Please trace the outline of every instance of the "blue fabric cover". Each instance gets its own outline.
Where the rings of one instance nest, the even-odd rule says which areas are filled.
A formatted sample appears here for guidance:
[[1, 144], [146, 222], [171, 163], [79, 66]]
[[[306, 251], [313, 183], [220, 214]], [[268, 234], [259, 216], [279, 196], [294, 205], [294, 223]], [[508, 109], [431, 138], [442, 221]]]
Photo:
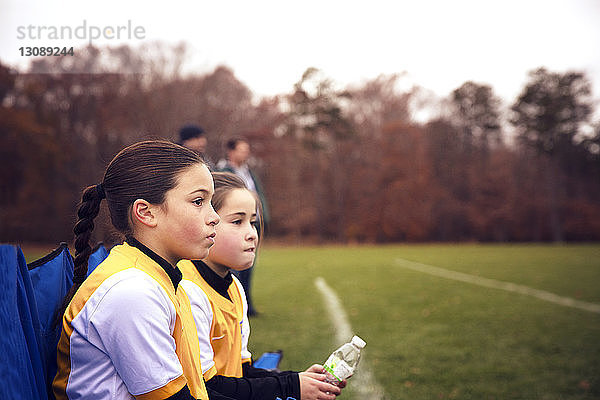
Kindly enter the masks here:
[[93, 251], [93, 252], [90, 256], [88, 263], [88, 275], [108, 256], [109, 252], [103, 244], [99, 243]]
[[44, 257], [29, 264], [29, 272], [35, 295], [41, 328], [42, 350], [42, 355], [46, 368], [45, 380], [49, 391], [57, 370], [56, 357], [56, 349], [61, 331], [61, 324], [57, 322], [57, 313], [73, 282], [73, 261], [66, 243], [62, 243], [59, 247]]
[[45, 378], [46, 374], [41, 337], [42, 330], [38, 314], [38, 310], [33, 287], [25, 260], [20, 248], [13, 245], [0, 245], [0, 333], [0, 352], [2, 360], [0, 374], [3, 382], [0, 386], [0, 399], [47, 400]]
[[[73, 284], [73, 260], [66, 243], [62, 243], [59, 247], [47, 255], [27, 265], [21, 250], [17, 245], [0, 245], [0, 333], [0, 352], [2, 360], [0, 374], [5, 383], [0, 385], [0, 399], [48, 400], [53, 399], [51, 385], [57, 370], [56, 359], [56, 348], [62, 329], [57, 314], [64, 298]], [[88, 265], [88, 275], [108, 256], [107, 250], [100, 242], [90, 257]]]

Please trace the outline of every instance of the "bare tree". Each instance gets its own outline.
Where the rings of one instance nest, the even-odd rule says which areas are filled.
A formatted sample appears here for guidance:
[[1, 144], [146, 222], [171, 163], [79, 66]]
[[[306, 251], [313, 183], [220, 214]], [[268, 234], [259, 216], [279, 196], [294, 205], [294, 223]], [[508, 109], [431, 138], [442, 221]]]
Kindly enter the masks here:
[[543, 67], [530, 73], [529, 81], [513, 106], [514, 117], [511, 121], [517, 130], [522, 143], [535, 149], [540, 156], [548, 157], [550, 161], [545, 175], [548, 192], [551, 225], [554, 241], [564, 241], [563, 223], [561, 212], [561, 204], [565, 195], [564, 190], [566, 183], [561, 171], [572, 159], [576, 145], [575, 140], [583, 124], [588, 123], [592, 113], [592, 104], [590, 83], [583, 73], [576, 72], [558, 73], [549, 72]]

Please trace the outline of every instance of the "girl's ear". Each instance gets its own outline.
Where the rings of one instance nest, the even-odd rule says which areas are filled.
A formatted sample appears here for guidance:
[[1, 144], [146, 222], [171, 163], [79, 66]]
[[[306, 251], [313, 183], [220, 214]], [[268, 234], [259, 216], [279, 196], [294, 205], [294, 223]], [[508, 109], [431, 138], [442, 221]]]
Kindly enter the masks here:
[[132, 217], [134, 222], [138, 222], [149, 227], [155, 227], [157, 223], [157, 217], [155, 208], [149, 203], [145, 200], [141, 199], [134, 200], [132, 207]]

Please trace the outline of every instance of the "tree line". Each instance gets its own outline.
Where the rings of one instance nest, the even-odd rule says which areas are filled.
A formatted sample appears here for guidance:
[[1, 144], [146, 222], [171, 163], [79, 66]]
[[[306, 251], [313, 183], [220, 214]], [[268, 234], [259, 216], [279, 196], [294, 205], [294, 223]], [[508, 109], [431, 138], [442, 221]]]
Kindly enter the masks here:
[[[186, 47], [152, 44], [145, 48], [87, 48], [76, 57], [52, 57], [35, 60], [26, 71], [15, 71], [0, 63], [0, 241], [45, 242], [71, 241], [75, 210], [83, 187], [99, 182], [109, 160], [125, 145], [146, 138], [176, 139], [178, 128], [186, 123], [197, 123], [209, 132], [208, 156], [214, 160], [224, 157], [223, 143], [232, 135], [245, 135], [252, 145], [254, 166], [265, 186], [272, 218], [267, 237], [299, 242], [499, 241], [591, 241], [600, 239], [600, 123], [594, 120], [595, 104], [589, 79], [582, 71], [554, 72], [541, 67], [530, 72], [522, 90], [512, 104], [505, 104], [486, 83], [465, 82], [444, 99], [430, 97], [424, 88], [398, 89], [402, 74], [386, 75], [341, 89], [318, 69], [309, 67], [287, 94], [257, 99], [226, 65], [204, 74], [183, 74]], [[110, 242], [118, 241], [103, 209], [95, 239]], [[430, 111], [426, 118], [415, 118], [426, 109]]]

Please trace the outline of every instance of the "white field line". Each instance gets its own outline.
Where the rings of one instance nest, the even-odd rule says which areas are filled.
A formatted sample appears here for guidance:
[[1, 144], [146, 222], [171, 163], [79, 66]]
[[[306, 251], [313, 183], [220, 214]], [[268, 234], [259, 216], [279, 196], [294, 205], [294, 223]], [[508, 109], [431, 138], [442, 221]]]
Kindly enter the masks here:
[[[336, 342], [340, 345], [350, 340], [353, 335], [352, 329], [347, 317], [346, 313], [335, 292], [330, 288], [322, 277], [315, 278], [315, 285], [322, 295], [330, 319], [335, 329], [336, 335]], [[348, 384], [352, 386], [359, 399], [380, 400], [384, 398], [384, 393], [382, 387], [377, 383], [371, 370], [363, 355], [357, 371]]]
[[438, 267], [398, 258], [394, 261], [399, 266], [416, 271], [453, 280], [465, 282], [485, 287], [504, 290], [534, 297], [546, 301], [568, 307], [571, 307], [595, 313], [600, 313], [600, 304], [582, 301], [567, 297], [557, 295], [553, 293], [509, 282], [496, 280], [445, 269]]

